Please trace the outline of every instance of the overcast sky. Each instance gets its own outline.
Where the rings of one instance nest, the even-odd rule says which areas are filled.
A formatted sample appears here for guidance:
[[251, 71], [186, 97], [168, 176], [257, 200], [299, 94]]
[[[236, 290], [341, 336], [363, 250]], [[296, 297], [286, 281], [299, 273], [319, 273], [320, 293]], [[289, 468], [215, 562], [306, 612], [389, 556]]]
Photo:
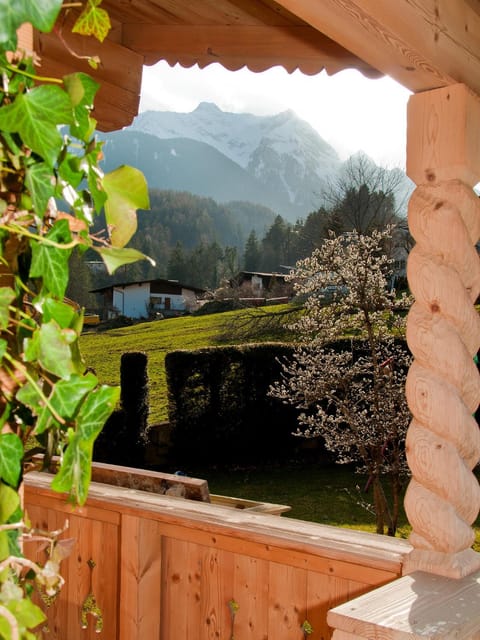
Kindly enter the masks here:
[[357, 71], [349, 70], [330, 76], [323, 72], [316, 76], [306, 76], [297, 71], [290, 75], [282, 68], [277, 67], [262, 73], [253, 73], [245, 69], [231, 73], [215, 63], [202, 70], [196, 66], [189, 69], [177, 65], [172, 68], [164, 61], [156, 65], [144, 68], [140, 110], [154, 110], [188, 112], [194, 110], [201, 101], [215, 102], [223, 111], [252, 113], [260, 115], [274, 114], [289, 109], [311, 124], [325, 140], [331, 144], [343, 159], [362, 149], [380, 165], [390, 168], [405, 168], [406, 120], [406, 108], [409, 92], [391, 79], [368, 80]]

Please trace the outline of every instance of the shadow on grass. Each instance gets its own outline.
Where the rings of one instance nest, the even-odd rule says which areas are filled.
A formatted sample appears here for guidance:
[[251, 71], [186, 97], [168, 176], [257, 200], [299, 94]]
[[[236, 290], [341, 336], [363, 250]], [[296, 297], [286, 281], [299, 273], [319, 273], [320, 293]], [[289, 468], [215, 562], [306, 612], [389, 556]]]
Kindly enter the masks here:
[[[206, 479], [211, 493], [258, 501], [288, 505], [293, 508], [283, 516], [335, 526], [346, 527], [375, 532], [375, 518], [370, 505], [372, 498], [371, 492], [365, 492], [366, 478], [355, 474], [353, 468], [341, 465], [292, 462], [284, 465], [276, 465], [229, 468], [207, 468], [199, 466], [186, 470], [188, 474]], [[401, 511], [398, 536], [406, 537], [409, 530], [405, 512]]]

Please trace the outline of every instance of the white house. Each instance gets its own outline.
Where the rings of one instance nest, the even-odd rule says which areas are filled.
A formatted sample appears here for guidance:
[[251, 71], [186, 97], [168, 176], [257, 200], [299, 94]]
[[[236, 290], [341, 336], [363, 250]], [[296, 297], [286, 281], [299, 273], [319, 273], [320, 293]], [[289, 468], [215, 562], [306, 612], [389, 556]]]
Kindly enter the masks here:
[[198, 297], [206, 291], [204, 289], [182, 284], [175, 280], [156, 279], [127, 283], [119, 283], [93, 290], [92, 293], [99, 293], [103, 295], [103, 319], [110, 319], [119, 315], [135, 319], [155, 317], [158, 313], [164, 316], [181, 314], [198, 308]]

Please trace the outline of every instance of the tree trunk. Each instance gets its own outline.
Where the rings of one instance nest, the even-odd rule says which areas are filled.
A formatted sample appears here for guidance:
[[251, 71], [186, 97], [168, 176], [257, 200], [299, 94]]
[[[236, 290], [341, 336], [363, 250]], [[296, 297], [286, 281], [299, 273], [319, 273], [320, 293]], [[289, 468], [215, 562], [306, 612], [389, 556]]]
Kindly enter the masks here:
[[393, 536], [395, 535], [396, 525], [392, 518], [389, 510], [387, 501], [381, 481], [378, 475], [373, 479], [374, 504], [376, 519], [376, 532], [380, 534], [385, 534], [385, 526], [387, 526], [387, 531], [388, 535]]

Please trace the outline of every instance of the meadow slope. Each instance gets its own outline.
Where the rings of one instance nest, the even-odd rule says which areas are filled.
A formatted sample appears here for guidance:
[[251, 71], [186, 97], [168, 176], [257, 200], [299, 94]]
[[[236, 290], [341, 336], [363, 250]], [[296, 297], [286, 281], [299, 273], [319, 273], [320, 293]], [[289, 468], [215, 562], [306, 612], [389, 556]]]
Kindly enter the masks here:
[[283, 328], [283, 323], [294, 314], [298, 313], [298, 309], [287, 305], [241, 310], [209, 315], [180, 317], [141, 323], [105, 331], [101, 330], [85, 332], [81, 337], [80, 346], [86, 366], [94, 369], [101, 383], [116, 385], [120, 383], [120, 361], [122, 353], [140, 351], [148, 354], [148, 366], [150, 410], [149, 423], [154, 424], [168, 419], [166, 379], [164, 363], [166, 354], [171, 351], [182, 349], [192, 350], [203, 347], [257, 342], [291, 340], [292, 336]]

